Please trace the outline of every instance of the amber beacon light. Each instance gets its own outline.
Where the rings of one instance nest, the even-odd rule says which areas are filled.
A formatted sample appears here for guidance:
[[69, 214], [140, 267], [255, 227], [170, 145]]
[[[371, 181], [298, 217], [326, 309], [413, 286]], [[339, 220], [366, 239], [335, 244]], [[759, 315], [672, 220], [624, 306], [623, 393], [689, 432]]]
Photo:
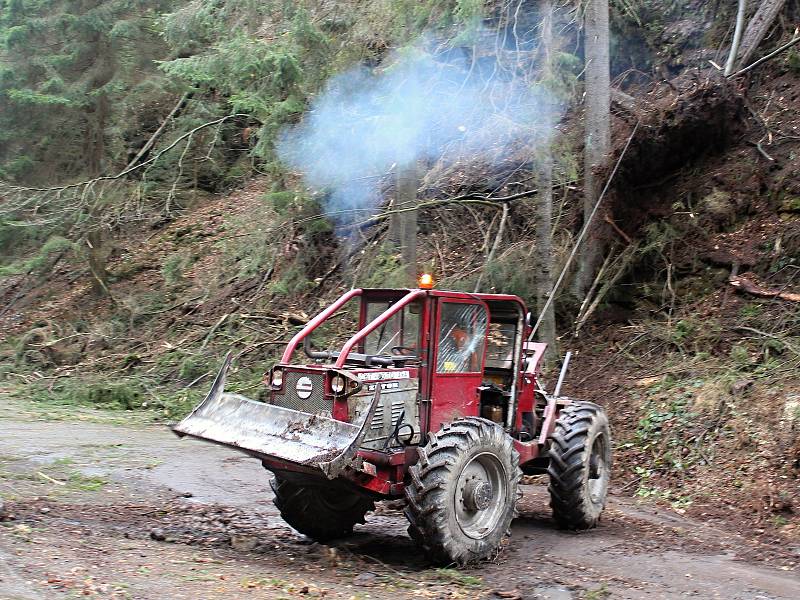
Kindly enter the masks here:
[[419, 276], [418, 280], [418, 284], [420, 289], [432, 289], [434, 285], [434, 280], [433, 276], [429, 273], [424, 273]]

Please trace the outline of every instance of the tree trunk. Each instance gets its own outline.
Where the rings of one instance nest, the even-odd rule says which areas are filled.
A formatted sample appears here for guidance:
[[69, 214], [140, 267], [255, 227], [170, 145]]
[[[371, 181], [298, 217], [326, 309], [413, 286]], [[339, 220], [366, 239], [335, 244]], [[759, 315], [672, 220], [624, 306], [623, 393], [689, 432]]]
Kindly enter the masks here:
[[108, 284], [108, 274], [106, 268], [108, 255], [108, 251], [104, 244], [103, 234], [99, 228], [94, 228], [87, 234], [86, 238], [88, 249], [88, 263], [92, 280], [92, 293], [98, 297], [106, 295], [111, 296]]
[[[586, 70], [585, 75], [585, 108], [584, 199], [583, 213], [585, 222], [589, 219], [599, 195], [602, 183], [597, 174], [607, 162], [610, 151], [611, 136], [610, 127], [610, 70], [609, 47], [609, 13], [608, 0], [587, 0], [584, 28]], [[602, 254], [601, 224], [596, 223], [591, 225], [580, 255], [580, 263], [574, 286], [575, 295], [580, 298], [590, 285]]]
[[[88, 248], [88, 262], [92, 280], [92, 291], [97, 296], [107, 295], [111, 296], [108, 285], [108, 274], [106, 268], [109, 251], [106, 246], [107, 242], [100, 228], [98, 203], [96, 201], [90, 210], [91, 221], [89, 225], [90, 229], [86, 237]], [[94, 123], [90, 130], [89, 148], [86, 157], [86, 168], [91, 177], [101, 176], [105, 151], [105, 131], [106, 121], [109, 110], [108, 99], [106, 93], [100, 93], [94, 106]]]
[[785, 5], [785, 0], [763, 0], [760, 5], [756, 13], [751, 20], [746, 28], [738, 53], [738, 59], [737, 64], [742, 67], [748, 66], [750, 60]]
[[745, 17], [747, 9], [747, 0], [738, 0], [738, 7], [733, 39], [724, 73], [725, 76], [729, 76], [733, 71], [737, 63], [736, 59], [739, 52], [742, 34], [744, 27]]
[[[553, 215], [553, 188], [552, 184], [553, 168], [553, 160], [551, 143], [543, 145], [536, 159], [537, 168], [536, 172], [537, 186], [540, 191], [537, 197], [535, 240], [535, 254], [536, 284], [535, 294], [537, 317], [542, 314], [553, 288], [552, 223]], [[543, 5], [542, 46], [545, 54], [544, 59], [543, 77], [548, 78], [553, 67], [552, 62], [554, 47], [553, 29], [554, 5], [552, 0], [547, 0]], [[551, 303], [541, 320], [537, 333], [538, 339], [548, 344], [548, 351], [545, 357], [545, 366], [552, 364], [558, 353], [556, 345], [556, 329], [553, 303]]]
[[398, 168], [396, 176], [396, 200], [393, 210], [403, 212], [393, 212], [390, 217], [389, 230], [389, 239], [394, 251], [399, 252], [404, 272], [405, 285], [416, 288], [417, 268], [417, 210], [407, 210], [415, 204], [419, 178], [417, 165], [412, 163]]

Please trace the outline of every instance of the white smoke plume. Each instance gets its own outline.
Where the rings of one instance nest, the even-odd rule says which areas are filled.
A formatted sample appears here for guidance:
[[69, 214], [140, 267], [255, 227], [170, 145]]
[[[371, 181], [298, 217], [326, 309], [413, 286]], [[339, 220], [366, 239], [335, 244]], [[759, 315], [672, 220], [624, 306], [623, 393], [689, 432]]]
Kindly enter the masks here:
[[552, 103], [541, 88], [530, 83], [525, 75], [498, 68], [491, 49], [451, 49], [437, 52], [429, 38], [424, 38], [412, 49], [389, 57], [380, 68], [373, 70], [360, 66], [331, 78], [300, 123], [285, 130], [278, 140], [278, 154], [284, 162], [303, 173], [308, 186], [324, 191], [323, 207], [328, 217], [340, 228], [360, 221], [376, 212], [383, 203], [381, 181], [393, 171], [417, 161], [442, 161], [446, 164], [478, 159], [490, 164], [522, 143], [541, 143], [547, 140], [553, 127]]

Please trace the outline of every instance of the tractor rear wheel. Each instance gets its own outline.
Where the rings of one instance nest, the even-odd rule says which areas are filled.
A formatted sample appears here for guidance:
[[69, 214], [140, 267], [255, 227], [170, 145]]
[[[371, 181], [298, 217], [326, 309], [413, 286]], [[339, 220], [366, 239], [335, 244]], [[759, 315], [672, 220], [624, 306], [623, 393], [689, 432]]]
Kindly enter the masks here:
[[279, 509], [281, 516], [288, 524], [299, 532], [315, 540], [322, 542], [352, 534], [354, 524], [365, 523], [365, 514], [375, 508], [374, 502], [368, 498], [341, 488], [316, 485], [302, 485], [276, 476], [270, 483], [275, 495], [274, 504]]
[[407, 504], [405, 513], [410, 523], [409, 533], [424, 550], [430, 559], [437, 563], [462, 565], [490, 557], [496, 553], [510, 532], [510, 524], [515, 515], [519, 481], [521, 477], [518, 455], [509, 436], [496, 424], [484, 419], [469, 417], [446, 425], [438, 432], [429, 435], [428, 443], [419, 449], [419, 462], [409, 468], [410, 481], [405, 489]]
[[588, 529], [596, 526], [606, 503], [612, 461], [610, 428], [606, 414], [601, 407], [589, 402], [576, 402], [562, 409], [556, 422], [555, 430], [550, 439], [549, 458], [549, 491], [554, 519], [560, 527], [573, 530]]

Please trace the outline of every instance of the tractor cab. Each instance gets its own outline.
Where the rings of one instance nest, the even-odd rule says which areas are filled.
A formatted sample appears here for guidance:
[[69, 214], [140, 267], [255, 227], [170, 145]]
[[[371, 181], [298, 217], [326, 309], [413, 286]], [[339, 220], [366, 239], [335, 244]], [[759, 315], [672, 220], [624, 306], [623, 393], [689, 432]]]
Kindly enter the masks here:
[[[529, 405], [533, 395], [533, 370], [523, 379], [523, 341], [526, 331], [526, 309], [522, 300], [514, 296], [454, 292], [420, 289], [373, 289], [350, 291], [295, 336], [288, 346], [281, 360], [266, 377], [270, 384], [270, 404], [317, 413], [352, 422], [368, 409], [374, 392], [380, 387], [382, 397], [365, 438], [368, 447], [384, 449], [398, 442], [407, 444], [417, 442], [423, 434], [459, 417], [479, 416], [500, 424], [521, 439], [532, 439], [534, 424], [530, 407], [517, 419], [517, 404], [521, 400]], [[311, 339], [314, 331], [341, 311], [354, 309], [358, 316], [356, 327], [339, 349], [314, 349]], [[306, 360], [300, 365], [295, 364], [304, 357], [296, 349], [301, 345]], [[519, 395], [524, 387], [529, 393]]]

